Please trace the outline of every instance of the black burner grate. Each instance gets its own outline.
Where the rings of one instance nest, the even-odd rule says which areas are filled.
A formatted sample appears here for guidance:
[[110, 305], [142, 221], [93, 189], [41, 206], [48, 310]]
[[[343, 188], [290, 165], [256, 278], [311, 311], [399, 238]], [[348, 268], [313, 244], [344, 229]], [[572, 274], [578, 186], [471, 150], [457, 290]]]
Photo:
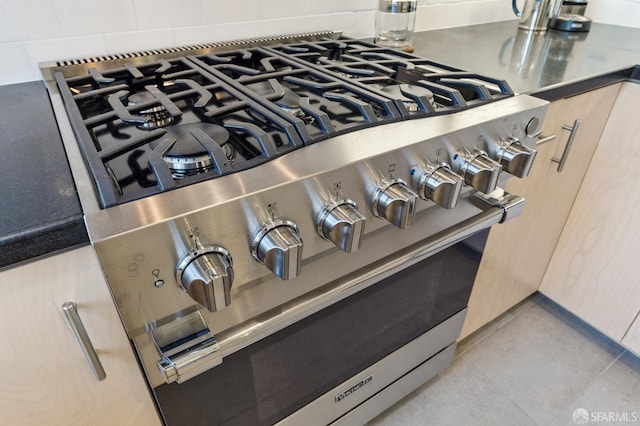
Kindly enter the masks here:
[[327, 73], [263, 48], [256, 48], [196, 56], [190, 59], [217, 77], [237, 86], [257, 102], [273, 111], [296, 126], [305, 143], [313, 143], [340, 134], [376, 125], [399, 121], [401, 116], [391, 100], [367, 89], [350, 83]]
[[168, 59], [134, 58], [129, 63], [115, 62], [110, 70], [108, 62], [99, 67], [83, 69], [82, 75], [67, 77], [60, 71], [54, 75], [103, 208], [254, 167], [297, 148], [358, 129], [409, 119], [452, 113], [514, 95], [506, 82], [467, 72], [406, 53], [347, 38], [327, 39], [205, 53]]
[[506, 81], [483, 76], [431, 61], [405, 52], [382, 47], [362, 41], [342, 37], [341, 39], [298, 43], [274, 46], [266, 49], [295, 59], [301, 62], [385, 97], [392, 99], [404, 118], [418, 118], [438, 114], [444, 114], [490, 102], [515, 95]]
[[[96, 187], [102, 206], [107, 207], [249, 168], [302, 146], [302, 142], [293, 125], [267, 109], [260, 106], [243, 93], [194, 65], [184, 57], [173, 60], [165, 60], [136, 67], [128, 65], [100, 72], [93, 70], [82, 76], [66, 78], [60, 73], [55, 74], [71, 121]], [[213, 138], [207, 133], [217, 128], [223, 129], [224, 140], [220, 140], [220, 132]], [[194, 127], [176, 137], [177, 130], [186, 126]]]

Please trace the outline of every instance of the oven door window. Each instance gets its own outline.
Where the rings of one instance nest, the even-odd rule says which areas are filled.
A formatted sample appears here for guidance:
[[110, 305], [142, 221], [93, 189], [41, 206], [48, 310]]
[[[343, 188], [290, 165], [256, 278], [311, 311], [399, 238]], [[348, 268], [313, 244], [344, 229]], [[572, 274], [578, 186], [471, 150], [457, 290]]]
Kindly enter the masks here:
[[222, 364], [182, 384], [160, 385], [155, 391], [160, 410], [169, 425], [272, 424], [284, 418], [429, 330], [466, 307], [480, 259], [486, 233], [478, 246], [476, 237], [451, 247], [395, 274], [224, 359]]

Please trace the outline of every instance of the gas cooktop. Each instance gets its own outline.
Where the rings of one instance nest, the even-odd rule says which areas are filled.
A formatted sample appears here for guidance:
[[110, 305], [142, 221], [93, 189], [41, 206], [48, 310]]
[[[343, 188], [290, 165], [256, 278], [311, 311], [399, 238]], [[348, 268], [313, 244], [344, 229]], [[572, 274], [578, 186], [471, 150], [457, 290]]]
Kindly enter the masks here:
[[248, 169], [308, 145], [363, 128], [394, 122], [451, 113], [514, 95], [506, 82], [460, 70], [403, 52], [381, 47], [361, 40], [316, 36], [301, 41], [283, 42], [279, 40], [257, 47], [235, 48], [214, 46], [172, 50], [170, 55], [146, 54], [124, 58], [103, 58], [99, 61], [76, 64], [54, 74], [75, 134], [88, 166], [102, 209], [155, 194]]

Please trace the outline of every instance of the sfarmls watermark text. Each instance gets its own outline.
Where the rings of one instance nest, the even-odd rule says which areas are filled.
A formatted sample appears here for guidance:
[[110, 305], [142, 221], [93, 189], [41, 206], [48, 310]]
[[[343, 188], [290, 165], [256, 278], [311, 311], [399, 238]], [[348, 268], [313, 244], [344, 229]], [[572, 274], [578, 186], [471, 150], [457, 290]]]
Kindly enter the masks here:
[[573, 411], [572, 418], [575, 423], [581, 425], [591, 422], [604, 423], [633, 423], [640, 422], [640, 412], [632, 411], [589, 411], [583, 408], [579, 408]]

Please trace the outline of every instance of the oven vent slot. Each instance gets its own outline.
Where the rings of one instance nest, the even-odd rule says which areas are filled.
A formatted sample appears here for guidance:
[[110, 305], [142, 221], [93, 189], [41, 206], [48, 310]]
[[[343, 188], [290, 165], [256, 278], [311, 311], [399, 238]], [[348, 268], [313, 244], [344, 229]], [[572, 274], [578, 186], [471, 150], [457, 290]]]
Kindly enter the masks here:
[[261, 37], [199, 44], [133, 52], [92, 57], [72, 59], [41, 63], [39, 65], [45, 81], [52, 80], [53, 71], [61, 71], [67, 77], [78, 74], [77, 68], [85, 69], [89, 66], [102, 70], [107, 67], [111, 68], [125, 63], [125, 61], [137, 58], [144, 58], [148, 60], [172, 59], [184, 55], [202, 55], [231, 49], [250, 48], [250, 47], [291, 43], [302, 40], [317, 41], [328, 38], [333, 39], [339, 38], [342, 32], [330, 31], [321, 31], [319, 32], [301, 33], [277, 36]]

